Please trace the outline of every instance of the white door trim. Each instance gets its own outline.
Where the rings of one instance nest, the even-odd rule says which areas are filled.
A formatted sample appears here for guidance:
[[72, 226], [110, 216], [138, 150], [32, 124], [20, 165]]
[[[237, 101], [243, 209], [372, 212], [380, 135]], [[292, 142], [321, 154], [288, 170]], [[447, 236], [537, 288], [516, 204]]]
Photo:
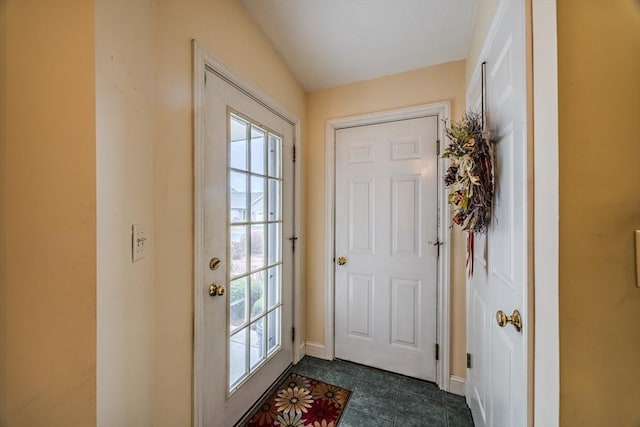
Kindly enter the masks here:
[[[334, 338], [334, 283], [335, 221], [335, 134], [338, 129], [434, 115], [438, 115], [438, 140], [443, 142], [445, 137], [442, 121], [450, 118], [450, 102], [446, 101], [399, 109], [329, 120], [326, 125], [325, 166], [325, 186], [326, 192], [325, 205], [325, 335], [324, 357], [331, 360], [335, 355]], [[442, 390], [449, 391], [449, 363], [450, 341], [449, 304], [450, 265], [450, 254], [451, 244], [449, 210], [446, 200], [446, 191], [443, 185], [443, 172], [446, 166], [445, 159], [438, 159], [438, 178], [439, 218], [438, 236], [443, 245], [438, 264], [438, 275], [437, 328], [436, 335], [440, 353], [436, 374], [437, 383]]]
[[559, 420], [559, 218], [558, 97], [556, 0], [532, 0], [533, 71], [533, 119], [534, 211], [533, 215], [534, 227], [534, 316], [535, 322], [534, 329], [533, 369], [534, 393], [533, 400], [533, 426], [558, 427]]
[[[203, 383], [201, 379], [204, 372], [204, 337], [202, 332], [204, 328], [204, 304], [207, 297], [202, 290], [201, 283], [208, 260], [203, 259], [204, 225], [204, 204], [203, 199], [205, 134], [204, 129], [204, 106], [203, 99], [205, 70], [209, 69], [229, 83], [265, 107], [291, 124], [294, 128], [294, 145], [298, 153], [294, 168], [294, 178], [298, 183], [295, 188], [294, 197], [294, 230], [299, 239], [293, 257], [294, 270], [293, 279], [293, 323], [298, 331], [302, 331], [302, 305], [300, 276], [303, 244], [302, 234], [303, 226], [300, 207], [301, 195], [300, 175], [301, 167], [300, 120], [292, 113], [285, 109], [275, 100], [199, 44], [196, 40], [193, 40], [193, 93], [194, 111], [193, 120], [194, 142], [194, 312], [193, 421], [194, 427], [204, 427], [204, 415], [205, 400]], [[294, 337], [292, 358], [295, 364], [302, 356], [300, 353], [302, 340], [301, 333], [297, 332]]]

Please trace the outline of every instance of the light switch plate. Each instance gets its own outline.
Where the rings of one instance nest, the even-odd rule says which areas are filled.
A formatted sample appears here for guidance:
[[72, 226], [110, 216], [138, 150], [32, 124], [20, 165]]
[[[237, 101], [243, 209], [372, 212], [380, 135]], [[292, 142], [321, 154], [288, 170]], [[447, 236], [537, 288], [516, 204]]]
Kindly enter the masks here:
[[144, 225], [140, 224], [132, 224], [132, 262], [135, 262], [145, 257], [147, 250], [147, 238], [146, 231]]

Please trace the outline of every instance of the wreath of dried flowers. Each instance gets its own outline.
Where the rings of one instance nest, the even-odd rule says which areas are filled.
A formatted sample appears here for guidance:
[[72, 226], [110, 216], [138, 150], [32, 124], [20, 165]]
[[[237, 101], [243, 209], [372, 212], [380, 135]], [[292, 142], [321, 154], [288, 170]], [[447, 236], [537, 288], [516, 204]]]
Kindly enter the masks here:
[[474, 233], [486, 233], [491, 214], [493, 199], [493, 169], [490, 143], [484, 135], [481, 115], [473, 112], [467, 112], [459, 122], [452, 122], [450, 127], [445, 126], [445, 132], [450, 142], [444, 151], [442, 157], [449, 159], [450, 165], [446, 172], [444, 179], [445, 185], [450, 191], [448, 198], [448, 203], [453, 206], [452, 221], [468, 233], [467, 240], [467, 266], [469, 275], [473, 276], [473, 265]]

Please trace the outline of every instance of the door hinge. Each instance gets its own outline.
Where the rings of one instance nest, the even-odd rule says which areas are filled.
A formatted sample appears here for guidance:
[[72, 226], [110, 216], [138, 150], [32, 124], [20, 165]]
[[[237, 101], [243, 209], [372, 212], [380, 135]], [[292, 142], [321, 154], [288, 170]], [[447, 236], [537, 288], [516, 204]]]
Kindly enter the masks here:
[[437, 238], [436, 242], [434, 242], [430, 241], [429, 243], [437, 248], [437, 257], [441, 256], [440, 255], [440, 248], [444, 243], [439, 240], [439, 238]]
[[296, 162], [296, 148], [295, 144], [292, 148], [292, 156], [293, 162]]
[[287, 239], [290, 241], [291, 241], [292, 247], [292, 251], [295, 252], [295, 249], [296, 241], [299, 239], [295, 236], [293, 236]]
[[439, 344], [436, 343], [435, 346], [435, 360], [438, 361], [439, 359]]
[[292, 327], [291, 330], [291, 341], [294, 342], [295, 340], [295, 327]]
[[440, 155], [440, 140], [437, 140], [436, 143], [436, 154], [439, 155]]
[[466, 365], [468, 369], [471, 369], [472, 365], [471, 359], [471, 355], [472, 354], [468, 353], [466, 355]]

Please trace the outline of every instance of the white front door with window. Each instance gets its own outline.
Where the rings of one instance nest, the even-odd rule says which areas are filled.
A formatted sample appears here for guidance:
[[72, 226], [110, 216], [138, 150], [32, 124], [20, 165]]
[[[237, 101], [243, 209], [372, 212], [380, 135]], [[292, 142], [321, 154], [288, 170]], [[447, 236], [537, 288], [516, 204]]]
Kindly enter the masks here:
[[[527, 304], [528, 273], [527, 226], [528, 169], [527, 156], [525, 56], [525, 1], [503, 1], [498, 9], [493, 32], [488, 39], [486, 54], [487, 90], [487, 117], [491, 138], [495, 145], [495, 191], [493, 217], [486, 237], [480, 235], [476, 240], [474, 274], [468, 283], [467, 306], [467, 344], [470, 357], [470, 367], [467, 371], [467, 398], [476, 427], [523, 427], [527, 425], [527, 339], [529, 323]], [[515, 309], [520, 313], [524, 329], [519, 331], [511, 324], [499, 326], [495, 317], [500, 310], [511, 317]], [[480, 85], [471, 86], [471, 105], [479, 105]]]
[[196, 291], [204, 295], [202, 324], [196, 324], [202, 368], [196, 380], [202, 390], [199, 418], [201, 426], [229, 427], [237, 421], [292, 362], [292, 250], [285, 238], [293, 235], [292, 222], [293, 126], [228, 83], [208, 69], [204, 74], [203, 115], [203, 148], [196, 156], [200, 182], [201, 218], [196, 226], [198, 259], [207, 265], [195, 267], [202, 272], [201, 283], [196, 283]]
[[436, 146], [438, 135], [438, 117], [432, 116], [336, 130], [335, 293], [335, 357], [431, 381], [436, 381], [435, 345], [436, 341], [437, 256], [438, 222], [437, 174], [438, 160]]

